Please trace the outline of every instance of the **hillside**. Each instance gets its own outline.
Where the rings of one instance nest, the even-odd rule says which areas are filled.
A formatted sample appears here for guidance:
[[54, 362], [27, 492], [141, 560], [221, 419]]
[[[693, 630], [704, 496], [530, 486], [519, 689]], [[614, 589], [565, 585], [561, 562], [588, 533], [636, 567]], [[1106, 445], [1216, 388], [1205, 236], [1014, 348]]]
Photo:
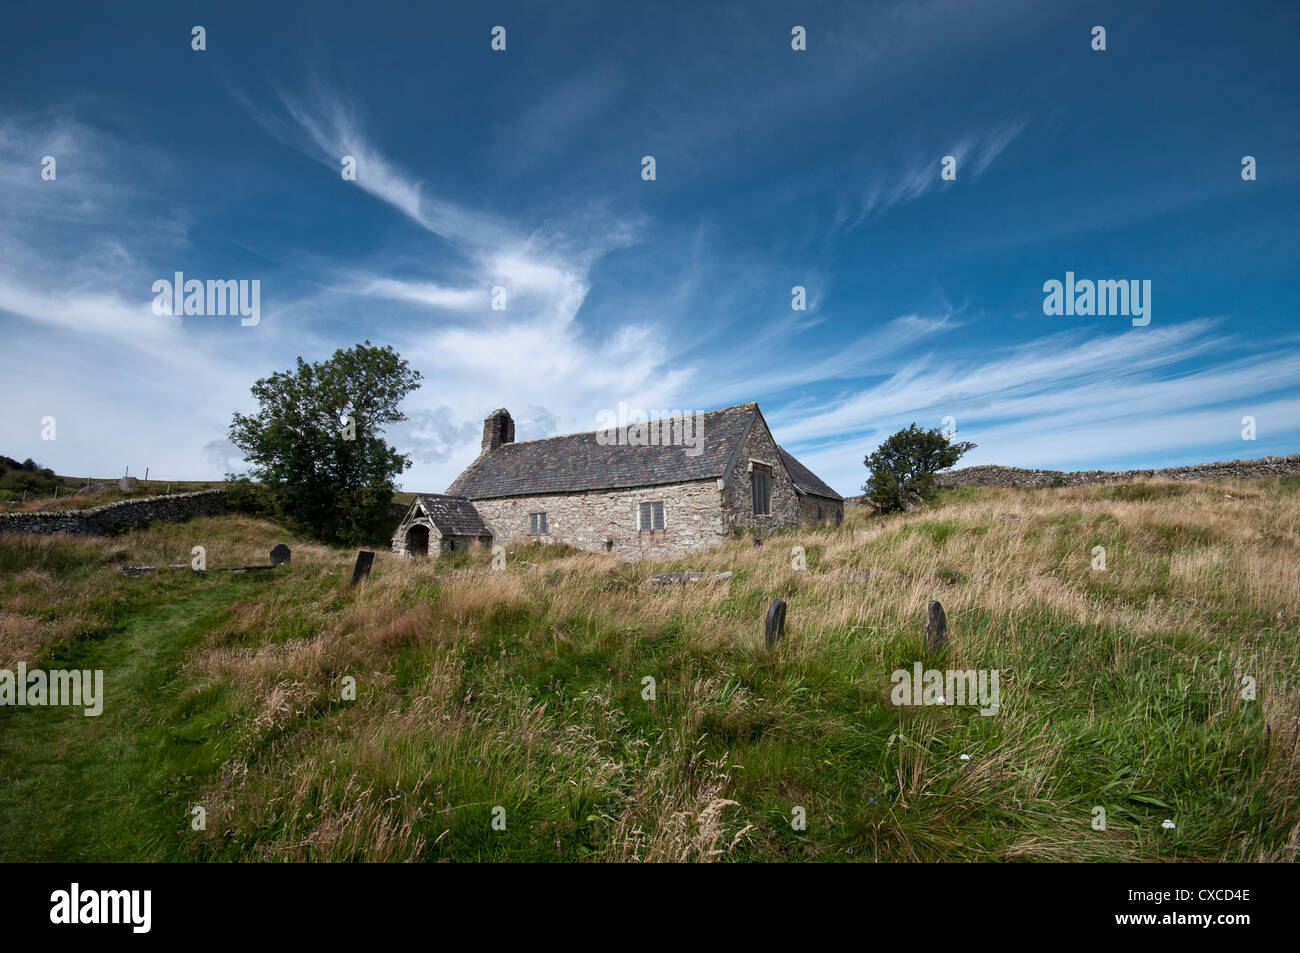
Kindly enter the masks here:
[[[380, 552], [370, 580], [354, 591], [347, 583], [354, 553], [294, 540], [273, 524], [240, 516], [208, 517], [107, 538], [0, 536], [0, 666], [104, 669], [107, 701], [98, 719], [60, 708], [0, 708], [0, 860], [1296, 860], [1300, 847], [1300, 477], [1247, 481], [1163, 482], [1041, 489], [957, 488], [918, 512], [881, 518], [852, 507], [843, 527], [792, 531], [653, 566], [535, 546], [510, 550], [505, 573], [490, 572], [485, 551], [405, 563]], [[890, 674], [920, 661], [931, 667], [1000, 671], [998, 714], [952, 705], [894, 707]], [[293, 564], [270, 574], [174, 571], [127, 579], [118, 565], [187, 563], [192, 545], [205, 545], [209, 567], [258, 563], [281, 540], [293, 549]], [[944, 603], [952, 643], [935, 657], [921, 654], [927, 600]], [[730, 582], [651, 586], [652, 571], [735, 570]], [[765, 650], [761, 622], [775, 597], [789, 602], [786, 639]], [[207, 830], [191, 830], [192, 806], [204, 806]], [[791, 568], [792, 546], [806, 548], [807, 570]], [[344, 676], [356, 678], [356, 700], [341, 699]], [[1093, 570], [1093, 547], [1106, 547], [1106, 570]], [[1256, 679], [1257, 697], [1243, 699], [1243, 675]], [[1090, 827], [1096, 806], [1106, 809], [1106, 830]], [[505, 830], [492, 828], [495, 807], [504, 807]], [[646, 676], [655, 679], [655, 700], [643, 698]], [[807, 829], [791, 827], [801, 807]]]
[[1023, 487], [1066, 486], [1151, 480], [1189, 481], [1283, 477], [1300, 474], [1300, 453], [1290, 455], [1221, 461], [1161, 469], [1068, 471], [1033, 469], [995, 465], [979, 465], [941, 472], [936, 475], [938, 485], [946, 487], [956, 487], [982, 485]]
[[0, 486], [0, 512], [8, 513], [66, 511], [88, 508], [118, 501], [220, 488], [226, 487], [224, 481], [169, 481], [159, 480], [141, 481], [134, 488], [124, 491], [119, 488], [117, 478], [98, 478], [57, 476], [47, 470], [47, 482], [39, 486], [27, 485]]

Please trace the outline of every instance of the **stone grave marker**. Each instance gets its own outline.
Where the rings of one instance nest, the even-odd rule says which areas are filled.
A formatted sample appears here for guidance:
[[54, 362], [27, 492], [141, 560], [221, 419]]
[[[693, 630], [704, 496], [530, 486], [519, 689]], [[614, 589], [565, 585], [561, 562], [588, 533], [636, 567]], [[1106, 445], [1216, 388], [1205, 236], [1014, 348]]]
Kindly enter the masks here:
[[731, 571], [723, 572], [684, 572], [655, 574], [650, 577], [651, 583], [660, 585], [714, 580], [719, 581], [727, 581], [735, 574]]
[[366, 551], [359, 551], [351, 580], [351, 585], [355, 586], [360, 582], [368, 578], [372, 565], [374, 557], [374, 552]]
[[767, 614], [765, 626], [765, 641], [766, 647], [770, 648], [783, 637], [787, 605], [783, 599], [777, 599], [771, 605]]
[[938, 650], [947, 644], [946, 621], [946, 615], [940, 603], [935, 600], [930, 600], [928, 604], [925, 628], [926, 647], [928, 651]]

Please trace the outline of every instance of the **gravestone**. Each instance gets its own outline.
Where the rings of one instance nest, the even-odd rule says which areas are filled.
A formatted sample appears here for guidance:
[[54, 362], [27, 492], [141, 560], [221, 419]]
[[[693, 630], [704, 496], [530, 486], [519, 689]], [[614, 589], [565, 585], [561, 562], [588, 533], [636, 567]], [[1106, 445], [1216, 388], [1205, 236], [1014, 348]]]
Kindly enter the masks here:
[[356, 586], [359, 582], [368, 578], [374, 558], [374, 552], [366, 551], [359, 551], [351, 580], [351, 585]]
[[770, 648], [783, 637], [787, 605], [784, 600], [776, 599], [771, 605], [768, 611], [765, 626], [765, 645]]
[[928, 604], [925, 628], [926, 647], [928, 651], [935, 651], [947, 644], [946, 623], [946, 615], [940, 603], [935, 600], [930, 600]]
[[275, 566], [287, 564], [291, 563], [291, 551], [285, 544], [281, 543], [274, 547], [270, 552], [269, 556], [271, 565]]

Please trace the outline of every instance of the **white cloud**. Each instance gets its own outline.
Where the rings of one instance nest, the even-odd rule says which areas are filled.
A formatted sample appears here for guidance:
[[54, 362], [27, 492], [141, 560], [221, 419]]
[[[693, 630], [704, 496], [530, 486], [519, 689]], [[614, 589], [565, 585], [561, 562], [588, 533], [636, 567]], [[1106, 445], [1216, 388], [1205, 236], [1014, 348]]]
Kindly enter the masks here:
[[[1053, 335], [974, 359], [930, 355], [906, 366], [876, 384], [835, 400], [764, 411], [787, 449], [796, 444], [812, 448], [805, 454], [791, 450], [842, 493], [856, 492], [865, 476], [861, 461], [882, 439], [913, 422], [938, 428], [945, 414], [955, 415], [959, 439], [974, 441], [979, 447], [960, 462], [962, 466], [984, 463], [1044, 468], [1150, 467], [1158, 456], [1182, 455], [1186, 462], [1201, 462], [1201, 449], [1239, 440], [1242, 415], [1256, 416], [1262, 437], [1277, 441], [1300, 436], [1300, 398], [1274, 396], [1300, 378], [1300, 351], [1279, 349], [1214, 365], [1178, 369], [1208, 355], [1228, 353], [1235, 342], [1215, 333], [1217, 321], [1199, 320], [1161, 329], [1138, 329], [1086, 339], [1080, 332]], [[1240, 456], [1258, 456], [1257, 445], [1243, 442]]]
[[357, 294], [416, 303], [437, 309], [457, 311], [468, 311], [476, 309], [486, 309], [489, 303], [487, 290], [479, 288], [451, 288], [431, 282], [409, 282], [396, 279], [375, 277], [357, 287]]
[[[862, 193], [858, 208], [847, 228], [850, 232], [869, 219], [880, 216], [895, 206], [914, 201], [946, 183], [940, 178], [942, 157], [952, 155], [956, 161], [957, 181], [981, 177], [1028, 125], [1028, 119], [1015, 119], [991, 126], [977, 134], [966, 134], [949, 147], [937, 142], [928, 155], [916, 155], [903, 171], [876, 172], [871, 183]], [[837, 225], [847, 220], [851, 212], [841, 209]]]

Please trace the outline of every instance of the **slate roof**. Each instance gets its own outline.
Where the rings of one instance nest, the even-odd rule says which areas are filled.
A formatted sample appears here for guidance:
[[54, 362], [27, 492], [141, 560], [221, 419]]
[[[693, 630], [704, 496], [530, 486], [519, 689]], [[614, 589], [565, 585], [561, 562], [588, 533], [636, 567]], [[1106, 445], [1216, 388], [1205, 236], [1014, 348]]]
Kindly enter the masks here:
[[[596, 431], [504, 444], [488, 455], [477, 460], [448, 487], [448, 493], [477, 499], [637, 487], [721, 478], [749, 430], [759, 407], [751, 403], [705, 412], [703, 422], [703, 451], [691, 457], [686, 451], [695, 448], [678, 445], [636, 446], [598, 443]], [[693, 414], [687, 426], [693, 431], [696, 422]]]
[[797, 490], [806, 495], [818, 496], [837, 501], [843, 501], [842, 497], [821, 480], [806, 467], [784, 449], [778, 446], [778, 450], [785, 466]]
[[[474, 462], [452, 483], [447, 492], [472, 500], [639, 487], [719, 478], [725, 475], [759, 414], [757, 403], [747, 403], [704, 413], [702, 452], [692, 457], [682, 445], [633, 446], [625, 444], [600, 444], [594, 431], [505, 444]], [[807, 493], [840, 501], [838, 495], [782, 449], [783, 461], [797, 484]]]
[[463, 496], [452, 496], [436, 494], [419, 494], [412, 506], [421, 505], [440, 534], [445, 537], [456, 536], [490, 537], [492, 533], [486, 526], [472, 503]]

